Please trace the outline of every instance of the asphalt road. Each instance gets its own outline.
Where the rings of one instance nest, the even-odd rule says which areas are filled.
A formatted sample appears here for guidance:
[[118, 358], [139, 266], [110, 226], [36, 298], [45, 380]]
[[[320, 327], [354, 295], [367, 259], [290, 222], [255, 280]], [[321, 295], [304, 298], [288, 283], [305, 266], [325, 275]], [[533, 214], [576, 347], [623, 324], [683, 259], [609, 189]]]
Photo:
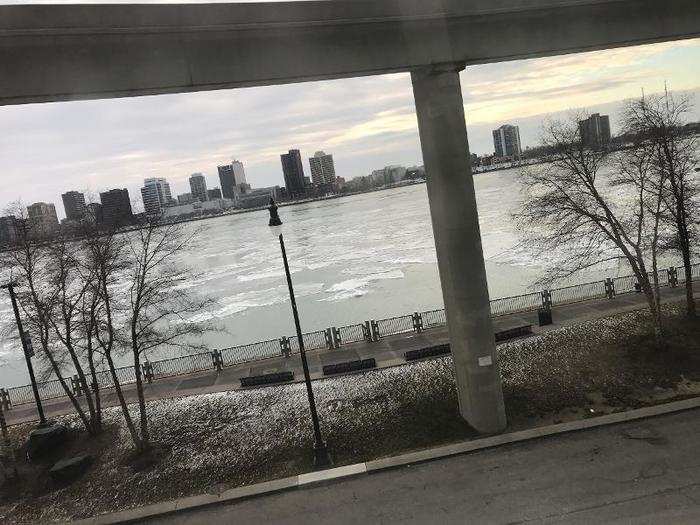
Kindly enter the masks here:
[[284, 492], [227, 505], [163, 517], [148, 523], [189, 524], [274, 524], [461, 523], [700, 523], [700, 409], [680, 413], [536, 440], [362, 476], [328, 484]]

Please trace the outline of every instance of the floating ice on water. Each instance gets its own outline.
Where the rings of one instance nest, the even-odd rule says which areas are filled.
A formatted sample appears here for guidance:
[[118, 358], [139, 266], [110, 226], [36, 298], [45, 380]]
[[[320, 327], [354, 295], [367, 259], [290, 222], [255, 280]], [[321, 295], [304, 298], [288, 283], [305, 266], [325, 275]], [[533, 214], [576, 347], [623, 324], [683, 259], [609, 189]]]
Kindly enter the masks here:
[[353, 297], [359, 297], [368, 293], [370, 285], [373, 282], [388, 279], [403, 279], [405, 276], [402, 270], [395, 269], [379, 273], [375, 273], [356, 278], [346, 280], [331, 286], [325, 291], [334, 295], [320, 300], [324, 301], [337, 301]]

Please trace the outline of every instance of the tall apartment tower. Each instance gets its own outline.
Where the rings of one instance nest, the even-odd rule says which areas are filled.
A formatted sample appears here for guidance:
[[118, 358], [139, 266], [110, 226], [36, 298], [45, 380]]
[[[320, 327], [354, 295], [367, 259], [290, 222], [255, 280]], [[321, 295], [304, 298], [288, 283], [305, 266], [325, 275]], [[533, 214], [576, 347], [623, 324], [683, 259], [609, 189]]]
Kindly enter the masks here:
[[588, 118], [579, 122], [579, 132], [583, 145], [592, 149], [602, 149], [610, 142], [611, 136], [609, 116], [595, 113]]
[[81, 221], [85, 217], [86, 209], [85, 197], [83, 193], [76, 191], [69, 191], [61, 195], [67, 220]]
[[313, 183], [319, 185], [334, 184], [336, 180], [333, 158], [331, 154], [326, 154], [322, 151], [318, 151], [309, 160], [311, 170], [311, 174]]
[[198, 200], [201, 202], [206, 202], [208, 199], [206, 180], [203, 174], [199, 173], [195, 173], [190, 176], [189, 181], [192, 195], [193, 199]]
[[234, 177], [235, 184], [240, 186], [241, 184], [245, 184], [247, 183], [246, 179], [244, 166], [242, 162], [238, 160], [234, 159], [231, 165]]
[[113, 189], [108, 191], [100, 193], [100, 199], [102, 206], [102, 221], [105, 225], [117, 227], [133, 223], [134, 219], [128, 189]]
[[235, 177], [232, 165], [225, 165], [217, 167], [218, 171], [222, 196], [227, 199], [235, 199], [235, 189], [236, 185], [235, 181]]
[[13, 245], [17, 243], [19, 238], [18, 223], [18, 219], [13, 216], [0, 217], [0, 247], [4, 247]]
[[517, 126], [506, 124], [495, 130], [493, 130], [493, 138], [494, 142], [495, 156], [500, 157], [519, 157], [521, 154], [521, 144], [519, 131], [519, 127]]
[[281, 161], [287, 194], [291, 197], [305, 194], [305, 189], [304, 172], [299, 149], [290, 149], [288, 153], [281, 155]]
[[163, 209], [168, 206], [172, 198], [170, 186], [166, 179], [162, 178], [148, 178], [144, 180], [144, 187], [140, 189], [146, 214], [150, 216], [157, 216], [161, 215]]
[[50, 203], [38, 202], [27, 206], [29, 230], [31, 235], [35, 237], [44, 237], [56, 232], [59, 228], [59, 223], [54, 204]]

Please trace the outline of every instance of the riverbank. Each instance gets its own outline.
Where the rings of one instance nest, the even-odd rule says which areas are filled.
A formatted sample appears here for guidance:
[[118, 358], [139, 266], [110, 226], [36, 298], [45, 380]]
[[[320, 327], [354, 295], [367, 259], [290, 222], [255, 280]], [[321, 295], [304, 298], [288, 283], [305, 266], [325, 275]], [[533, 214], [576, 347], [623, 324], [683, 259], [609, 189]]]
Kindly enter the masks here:
[[[75, 454], [88, 449], [98, 458], [87, 474], [69, 487], [53, 487], [44, 476], [50, 465], [22, 466], [23, 480], [3, 489], [0, 517], [8, 523], [78, 518], [208, 491], [212, 492], [311, 471], [310, 454], [312, 439], [303, 383], [276, 387], [202, 395], [150, 402], [148, 407], [157, 454], [148, 462], [130, 460], [129, 442], [117, 410], [106, 410], [108, 430], [103, 438], [90, 442], [76, 430], [65, 454]], [[685, 319], [681, 304], [665, 308], [669, 344], [662, 352], [654, 348], [643, 310], [598, 319], [499, 346], [509, 430], [518, 430], [636, 408], [700, 395], [700, 322]], [[459, 417], [450, 356], [366, 373], [313, 382], [323, 431], [336, 465], [349, 464], [476, 437], [476, 433]], [[12, 440], [19, 445], [30, 427], [19, 424], [11, 428]], [[67, 416], [59, 419], [77, 429], [74, 416]]]

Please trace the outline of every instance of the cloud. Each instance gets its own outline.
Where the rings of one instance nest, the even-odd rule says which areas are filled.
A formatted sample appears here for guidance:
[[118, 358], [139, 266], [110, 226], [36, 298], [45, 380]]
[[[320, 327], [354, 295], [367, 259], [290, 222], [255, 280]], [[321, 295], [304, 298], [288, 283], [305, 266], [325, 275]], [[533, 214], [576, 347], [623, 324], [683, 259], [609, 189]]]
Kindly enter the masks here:
[[[421, 160], [414, 101], [408, 73], [382, 76], [242, 89], [118, 99], [0, 107], [0, 157], [3, 163], [0, 178], [0, 207], [21, 196], [25, 201], [47, 200], [57, 203], [61, 212], [60, 194], [70, 189], [102, 190], [113, 187], [127, 187], [133, 197], [138, 197], [143, 178], [153, 176], [168, 177], [175, 193], [188, 191], [188, 176], [196, 171], [206, 174], [210, 188], [218, 185], [216, 166], [236, 157], [245, 162], [250, 182], [259, 186], [283, 183], [279, 155], [292, 147], [300, 148], [305, 158], [322, 149], [333, 154], [339, 176], [360, 176], [389, 163], [418, 164]], [[666, 79], [673, 89], [695, 90], [700, 86], [695, 67], [700, 60], [700, 40], [686, 41], [469, 67], [461, 76], [471, 150], [480, 153], [492, 152], [491, 129], [508, 121], [520, 125], [524, 144], [535, 143], [540, 115], [583, 106], [611, 108], [614, 101], [637, 95], [643, 86], [648, 92], [661, 90]]]

